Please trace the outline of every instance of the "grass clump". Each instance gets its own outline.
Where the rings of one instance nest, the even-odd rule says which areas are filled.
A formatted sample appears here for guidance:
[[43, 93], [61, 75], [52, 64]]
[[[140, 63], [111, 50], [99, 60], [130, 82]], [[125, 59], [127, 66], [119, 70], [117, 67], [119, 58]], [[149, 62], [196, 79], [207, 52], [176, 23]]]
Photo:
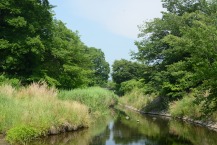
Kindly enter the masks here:
[[146, 106], [153, 101], [156, 97], [157, 96], [153, 94], [149, 95], [147, 94], [145, 95], [142, 89], [134, 88], [133, 90], [127, 93], [123, 96], [119, 98], [119, 101], [121, 104], [131, 106], [140, 110]]
[[18, 142], [24, 144], [29, 141], [35, 138], [40, 135], [40, 131], [35, 128], [30, 126], [26, 126], [22, 125], [23, 126], [17, 126], [11, 129], [7, 132], [7, 135], [6, 140], [7, 140], [12, 144], [16, 142]]
[[[170, 114], [174, 117], [187, 117], [187, 118], [207, 120], [208, 119], [210, 121], [217, 121], [217, 111], [214, 112], [210, 115], [205, 114], [204, 109], [204, 102], [196, 103], [196, 97], [192, 94], [188, 94], [181, 99], [176, 101], [171, 102], [169, 105], [169, 110], [168, 110]], [[204, 98], [205, 97], [208, 96], [205, 92]]]
[[4, 85], [0, 86], [0, 132], [7, 134], [6, 138], [10, 143], [16, 142], [21, 143], [25, 142], [42, 135], [47, 135], [51, 127], [55, 127], [57, 128], [65, 124], [69, 124], [75, 128], [81, 127], [87, 127], [90, 123], [90, 116], [88, 111], [88, 107], [78, 102], [72, 101], [64, 101], [57, 98], [58, 91], [54, 88], [50, 88], [45, 84], [41, 84], [33, 83], [32, 85], [18, 89], [14, 89], [14, 88], [8, 85]]
[[88, 106], [91, 112], [97, 114], [95, 113], [99, 113], [101, 115], [107, 114], [108, 112], [109, 107], [115, 105], [117, 102], [117, 96], [112, 92], [108, 90], [102, 88], [96, 87], [90, 87], [92, 88], [78, 89], [73, 90], [65, 91], [67, 90], [62, 91], [61, 90], [57, 97], [63, 100], [70, 100], [77, 101]]
[[202, 114], [201, 112], [202, 110], [202, 104], [196, 104], [195, 101], [196, 98], [193, 95], [189, 94], [188, 96], [184, 96], [181, 100], [175, 101], [171, 103], [170, 102], [169, 109], [169, 113], [174, 117], [187, 117], [195, 119], [200, 118]]

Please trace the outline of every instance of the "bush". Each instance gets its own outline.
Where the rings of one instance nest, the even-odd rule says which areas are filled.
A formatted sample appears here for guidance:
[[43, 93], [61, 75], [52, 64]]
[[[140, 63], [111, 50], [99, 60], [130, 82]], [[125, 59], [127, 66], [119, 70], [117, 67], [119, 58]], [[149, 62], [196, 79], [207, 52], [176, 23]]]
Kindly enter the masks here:
[[39, 131], [35, 128], [30, 126], [20, 125], [22, 126], [17, 126], [13, 128], [8, 131], [7, 130], [7, 135], [6, 140], [8, 140], [11, 144], [16, 143], [20, 143], [24, 144], [29, 141], [39, 136], [40, 136], [40, 131]]
[[116, 85], [113, 81], [109, 80], [108, 81], [105, 87], [103, 88], [106, 88], [110, 90], [115, 90], [116, 86]]
[[121, 83], [120, 90], [121, 93], [124, 94], [131, 92], [132, 90], [138, 88], [139, 89], [143, 87], [143, 83], [134, 79], [127, 81]]
[[14, 87], [16, 87], [20, 86], [20, 81], [17, 79], [16, 78], [10, 79], [3, 75], [0, 75], [0, 85], [6, 85], [6, 84], [10, 85]]

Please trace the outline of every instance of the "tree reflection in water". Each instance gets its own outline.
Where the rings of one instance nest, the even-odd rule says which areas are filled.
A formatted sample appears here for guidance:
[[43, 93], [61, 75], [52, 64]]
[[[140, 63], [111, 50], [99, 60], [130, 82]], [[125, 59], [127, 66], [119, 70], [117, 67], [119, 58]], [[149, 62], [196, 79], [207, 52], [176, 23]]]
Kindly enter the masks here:
[[[216, 145], [217, 139], [217, 132], [212, 131], [202, 127], [186, 123], [176, 120], [150, 116], [146, 115], [144, 116], [131, 111], [127, 111], [123, 113], [119, 112], [117, 117], [114, 117], [117, 119], [106, 119], [97, 121], [91, 128], [83, 130], [73, 133], [66, 133], [61, 135], [48, 137], [38, 140], [30, 145], [39, 145], [37, 144], [46, 145], [100, 145], [206, 145]], [[129, 121], [126, 119], [126, 115], [130, 117]]]

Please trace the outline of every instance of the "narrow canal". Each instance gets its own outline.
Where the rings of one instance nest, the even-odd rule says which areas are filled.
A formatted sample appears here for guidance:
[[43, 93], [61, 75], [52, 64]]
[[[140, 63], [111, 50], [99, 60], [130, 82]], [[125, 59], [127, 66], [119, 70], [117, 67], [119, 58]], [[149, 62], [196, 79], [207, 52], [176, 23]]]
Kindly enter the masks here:
[[[188, 123], [179, 120], [169, 119], [156, 116], [142, 115], [130, 111], [125, 112], [120, 112], [110, 118], [98, 120], [91, 128], [78, 131], [74, 133], [67, 133], [59, 135], [46, 137], [47, 138], [39, 139], [28, 144], [35, 145], [217, 145], [217, 132], [209, 130], [209, 129], [199, 126]], [[2, 141], [0, 145], [5, 145]], [[125, 116], [129, 116], [129, 118]]]

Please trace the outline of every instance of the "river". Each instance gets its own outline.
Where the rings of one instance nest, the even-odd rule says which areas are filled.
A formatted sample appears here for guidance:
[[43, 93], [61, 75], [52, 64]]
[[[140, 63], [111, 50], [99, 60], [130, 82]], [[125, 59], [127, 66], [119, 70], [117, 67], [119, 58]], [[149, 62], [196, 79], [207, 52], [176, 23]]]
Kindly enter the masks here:
[[[120, 111], [111, 117], [99, 120], [93, 124], [91, 128], [81, 130], [77, 132], [71, 133], [66, 133], [59, 135], [46, 137], [41, 139], [36, 140], [28, 144], [32, 145], [217, 145], [217, 132], [210, 130], [206, 128], [181, 121], [167, 118], [163, 118], [158, 116], [142, 115], [134, 112], [128, 111]], [[7, 144], [0, 141], [0, 145], [5, 145]]]

